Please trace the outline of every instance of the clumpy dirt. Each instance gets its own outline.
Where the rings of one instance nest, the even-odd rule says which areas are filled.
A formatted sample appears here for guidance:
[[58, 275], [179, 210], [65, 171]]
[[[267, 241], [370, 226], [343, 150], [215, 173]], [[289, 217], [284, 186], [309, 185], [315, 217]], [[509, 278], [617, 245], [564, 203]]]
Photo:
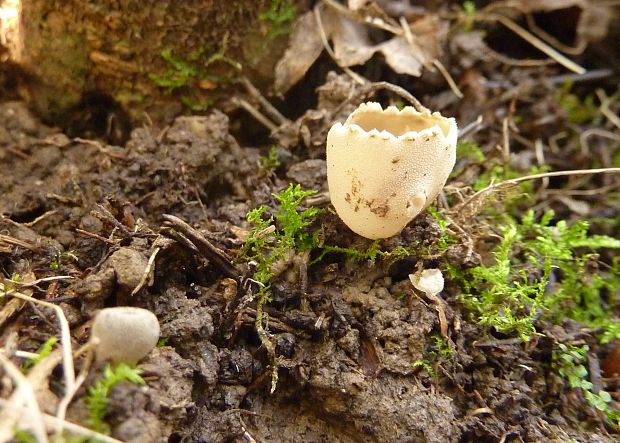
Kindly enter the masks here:
[[[449, 278], [449, 269], [464, 269], [493, 261], [489, 252], [499, 239], [485, 221], [466, 211], [454, 215], [453, 243], [439, 248], [443, 230], [433, 215], [422, 213], [398, 235], [375, 244], [352, 233], [338, 218], [328, 199], [324, 140], [331, 124], [344, 119], [361, 102], [372, 99], [387, 104], [404, 104], [391, 93], [370, 87], [337, 72], [319, 44], [315, 64], [283, 100], [270, 97], [292, 121], [282, 118], [270, 135], [226, 97], [203, 115], [181, 116], [167, 123], [137, 123], [124, 144], [76, 137], [42, 124], [14, 92], [1, 96], [0, 115], [0, 283], [19, 275], [25, 293], [58, 305], [68, 320], [74, 350], [88, 342], [90, 323], [99, 309], [114, 306], [138, 306], [152, 311], [160, 321], [162, 342], [138, 365], [146, 384], [119, 383], [110, 393], [106, 419], [112, 438], [135, 443], [343, 442], [479, 443], [494, 442], [616, 442], [619, 435], [601, 413], [588, 405], [581, 390], [569, 389], [552, 364], [553, 347], [566, 342], [590, 345], [588, 374], [596, 389], [604, 385], [614, 397], [610, 405], [620, 410], [618, 377], [602, 380], [599, 362], [614, 350], [597, 342], [592, 331], [573, 321], [536, 322], [537, 333], [528, 344], [475, 323], [460, 301], [461, 287]], [[460, 154], [440, 207], [449, 207], [447, 199], [468, 195], [480, 175], [498, 167], [524, 175], [544, 164], [555, 170], [613, 166], [618, 129], [593, 122], [589, 132], [570, 118], [570, 107], [557, 98], [558, 88], [574, 81], [573, 100], [606, 92], [617, 112], [617, 26], [610, 26], [610, 37], [592, 41], [580, 60], [589, 71], [583, 76], [570, 74], [498, 25], [483, 22], [473, 30], [461, 6], [443, 11], [453, 22], [448, 33], [446, 18], [404, 1], [382, 2], [392, 15], [426, 23], [427, 32], [417, 31], [430, 58], [440, 57], [464, 94], [460, 100], [437, 72], [424, 69], [421, 78], [394, 73], [377, 57], [355, 70], [371, 81], [390, 81], [414, 93], [427, 107], [455, 117], [463, 131], [482, 148], [484, 165]], [[415, 246], [405, 259], [356, 259], [331, 250], [315, 262], [322, 252], [291, 253], [278, 267], [264, 311], [273, 354], [263, 344], [257, 330], [256, 283], [251, 281], [254, 265], [241, 257], [249, 229], [245, 214], [263, 204], [271, 216], [278, 209], [274, 195], [291, 183], [318, 191], [302, 204], [324, 209], [309, 228], [318, 233], [319, 244], [364, 251], [375, 246], [383, 252]], [[553, 178], [539, 210], [552, 208], [560, 219], [598, 219], [594, 233], [617, 236], [619, 209], [593, 190], [617, 193], [618, 181], [609, 174], [584, 178]], [[36, 352], [49, 337], [60, 335], [53, 310], [13, 299], [0, 301], [0, 344], [7, 353], [15, 350]], [[56, 362], [35, 388], [43, 412], [54, 415], [65, 391], [61, 363]], [[87, 389], [103, 376], [104, 364], [94, 364], [66, 413], [69, 421], [88, 426]], [[447, 282], [439, 298], [431, 299], [413, 288], [408, 275], [429, 268], [442, 268]], [[547, 9], [536, 2], [523, 2], [538, 12], [535, 18], [548, 25]], [[4, 373], [0, 381], [0, 398], [4, 402], [13, 389]], [[18, 89], [0, 69], [0, 89]], [[375, 28], [358, 45], [387, 37]], [[279, 165], [264, 167], [272, 143]], [[261, 105], [254, 95], [232, 91], [257, 107]], [[85, 357], [75, 358], [76, 370], [86, 367]], [[520, 50], [527, 59], [513, 59], [510, 50]], [[296, 54], [301, 65], [308, 54]]]
[[[246, 231], [245, 212], [261, 204], [275, 205], [271, 194], [291, 181], [325, 191], [325, 160], [304, 158], [295, 151], [274, 174], [259, 168], [259, 149], [240, 146], [230, 134], [228, 117], [216, 109], [205, 116], [179, 117], [167, 128], [142, 127], [134, 130], [126, 147], [111, 146], [99, 141], [73, 139], [39, 123], [20, 102], [0, 104], [0, 154], [4, 172], [0, 177], [0, 229], [19, 243], [1, 245], [0, 264], [5, 275], [34, 273], [39, 278], [53, 275], [49, 262], [58, 261], [57, 273], [74, 278], [42, 287], [46, 299], [59, 304], [70, 322], [76, 346], [88, 340], [88, 325], [96, 310], [106, 306], [127, 305], [145, 307], [157, 315], [165, 342], [139, 364], [146, 386], [121, 383], [111, 393], [107, 418], [113, 437], [130, 442], [414, 442], [577, 441], [614, 442], [576, 393], [563, 390], [563, 381], [549, 369], [553, 331], [566, 334], [570, 327], [553, 326], [546, 336], [527, 345], [491, 336], [487, 330], [468, 322], [456, 298], [457, 292], [448, 286], [445, 309], [455, 353], [435, 364], [435, 378], [414, 364], [433, 349], [432, 333], [437, 336], [440, 326], [435, 306], [414, 292], [407, 276], [420, 264], [429, 267], [439, 264], [435, 258], [409, 258], [396, 263], [354, 262], [335, 252], [308, 269], [307, 282], [301, 285], [298, 271], [275, 280], [273, 301], [266, 308], [269, 330], [275, 343], [279, 376], [275, 392], [270, 394], [271, 364], [254, 328], [256, 312], [252, 303], [242, 305], [229, 322], [230, 301], [243, 289], [242, 282], [224, 276], [210, 259], [163, 235], [162, 214], [173, 214], [199, 229], [208, 241], [234, 258], [239, 253]], [[18, 331], [18, 349], [35, 351], [47, 336], [57, 334], [48, 310], [24, 306], [1, 325], [3, 342]], [[441, 233], [434, 218], [422, 214], [400, 236], [380, 243], [383, 250], [413, 243], [432, 244]], [[371, 243], [355, 236], [327, 209], [318, 220], [329, 243], [365, 249]], [[481, 259], [457, 244], [447, 252], [453, 264], [470, 267]], [[69, 408], [68, 419], [84, 424], [84, 389]], [[60, 392], [59, 381], [51, 381], [48, 394], [55, 400], [44, 405], [45, 411], [53, 414]], [[299, 128], [322, 119], [305, 116], [294, 124]], [[153, 272], [142, 285], [144, 271], [155, 253]], [[101, 366], [90, 375], [87, 385], [100, 377]]]

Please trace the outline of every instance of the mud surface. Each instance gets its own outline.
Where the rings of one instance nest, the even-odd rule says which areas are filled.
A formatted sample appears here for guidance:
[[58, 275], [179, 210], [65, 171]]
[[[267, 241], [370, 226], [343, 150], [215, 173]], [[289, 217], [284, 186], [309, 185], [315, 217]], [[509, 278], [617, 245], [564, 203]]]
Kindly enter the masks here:
[[[89, 322], [98, 308], [119, 305], [143, 306], [157, 314], [165, 342], [140, 363], [146, 387], [122, 383], [112, 391], [107, 418], [115, 438], [132, 442], [427, 442], [566, 441], [617, 442], [575, 393], [564, 390], [562, 381], [549, 368], [553, 334], [581, 334], [570, 325], [549, 327], [547, 334], [527, 345], [491, 336], [488, 330], [469, 323], [456, 298], [458, 291], [449, 285], [443, 295], [454, 353], [434, 363], [433, 376], [416, 364], [432, 351], [440, 329], [436, 307], [414, 291], [407, 277], [420, 264], [430, 268], [438, 263], [431, 258], [409, 258], [390, 265], [379, 261], [354, 262], [341, 254], [329, 254], [324, 260], [309, 267], [305, 280], [294, 259], [274, 285], [273, 303], [266, 307], [279, 370], [275, 393], [271, 393], [271, 362], [256, 333], [254, 304], [240, 305], [230, 318], [230, 301], [243, 288], [205, 257], [162, 235], [162, 214], [173, 214], [200, 230], [210, 242], [235, 260], [247, 234], [246, 211], [262, 204], [275, 207], [271, 195], [292, 180], [312, 189], [325, 189], [325, 162], [313, 154], [318, 143], [305, 138], [310, 150], [294, 149], [273, 174], [260, 167], [258, 148], [240, 146], [230, 134], [228, 116], [215, 110], [202, 117], [181, 117], [164, 129], [145, 127], [135, 129], [125, 147], [66, 137], [56, 129], [42, 126], [20, 102], [0, 104], [0, 194], [1, 232], [24, 243], [0, 250], [0, 264], [5, 275], [36, 273], [38, 278], [54, 275], [49, 262], [57, 262], [56, 274], [74, 277], [47, 287], [46, 298], [62, 307], [70, 323], [76, 346], [87, 341]], [[25, 306], [2, 324], [2, 341], [19, 330], [18, 349], [35, 351], [45, 338], [56, 333], [50, 312]], [[397, 238], [381, 242], [383, 250], [412, 243], [433, 244], [440, 232], [433, 217], [421, 215]], [[371, 245], [346, 229], [329, 208], [319, 218], [327, 242], [362, 248]], [[321, 127], [321, 116], [316, 110], [296, 122], [295, 143], [302, 143], [309, 126]], [[480, 259], [458, 245], [448, 251], [453, 264], [469, 267]], [[68, 419], [84, 422], [84, 389], [69, 409]], [[50, 380], [46, 412], [52, 413], [59, 399], [58, 380]], [[154, 254], [154, 268], [144, 285], [141, 279]], [[90, 383], [100, 375], [101, 366], [89, 376]], [[239, 272], [248, 272], [238, 261]]]

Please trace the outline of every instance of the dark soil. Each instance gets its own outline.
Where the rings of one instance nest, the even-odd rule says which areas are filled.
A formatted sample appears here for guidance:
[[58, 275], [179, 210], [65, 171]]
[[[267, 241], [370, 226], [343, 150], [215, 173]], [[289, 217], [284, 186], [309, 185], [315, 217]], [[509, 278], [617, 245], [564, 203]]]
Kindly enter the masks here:
[[[89, 323], [99, 308], [121, 305], [144, 307], [157, 314], [165, 342], [139, 364], [147, 387], [123, 383], [112, 390], [107, 419], [114, 437], [129, 442], [549, 442], [614, 442], [619, 436], [584, 400], [579, 390], [570, 390], [550, 366], [554, 340], [581, 338], [603, 355], [588, 332], [573, 323], [538, 325], [540, 334], [527, 345], [474, 324], [457, 298], [460, 289], [449, 281], [443, 294], [453, 353], [433, 366], [434, 376], [413, 363], [425, 359], [440, 329], [436, 307], [414, 291], [407, 276], [418, 268], [442, 266], [444, 257], [415, 256], [390, 265], [379, 260], [357, 262], [335, 253], [308, 267], [308, 257], [293, 257], [273, 283], [273, 301], [265, 307], [276, 348], [279, 381], [272, 394], [270, 359], [255, 330], [255, 302], [230, 305], [247, 290], [243, 278], [252, 272], [239, 256], [249, 229], [244, 214], [258, 206], [276, 207], [272, 195], [292, 182], [321, 191], [314, 201], [326, 209], [314, 224], [327, 243], [363, 249], [372, 244], [348, 231], [327, 203], [324, 152], [325, 130], [334, 119], [342, 119], [357, 103], [333, 113], [355, 87], [346, 77], [330, 74], [316, 105], [294, 123], [280, 127], [276, 135], [282, 164], [273, 172], [260, 167], [260, 157], [268, 152], [266, 140], [252, 146], [243, 136], [234, 137], [245, 129], [216, 108], [203, 116], [178, 117], [171, 125], [135, 127], [125, 146], [111, 146], [102, 141], [66, 137], [60, 130], [42, 125], [20, 101], [0, 103], [0, 233], [21, 243], [0, 245], [0, 269], [4, 275], [71, 276], [71, 280], [41, 283], [34, 294], [59, 305], [69, 320], [76, 348], [88, 340]], [[485, 114], [481, 146], [490, 153], [501, 143], [501, 122], [511, 105], [532, 125], [522, 127], [521, 138], [554, 134], [566, 121], [562, 111], [553, 108], [551, 88], [540, 79], [557, 74], [558, 68], [543, 67], [526, 73], [520, 67], [496, 73], [494, 80], [507, 82], [516, 90], [508, 100], [481, 86], [482, 70], [462, 74], [466, 98], [459, 102], [440, 94], [419, 94], [427, 106], [457, 117], [463, 125]], [[52, 312], [26, 304], [0, 323], [0, 344], [17, 335], [17, 349], [35, 352], [48, 337], [59, 333]], [[227, 275], [214, 259], [172, 238], [162, 218], [165, 213], [181, 218], [234, 261], [239, 278]], [[382, 251], [414, 242], [427, 245], [437, 242], [440, 231], [435, 218], [423, 213], [397, 237], [380, 242]], [[473, 267], [488, 246], [480, 242], [473, 252], [460, 243], [445, 252], [452, 266]], [[43, 411], [53, 415], [63, 391], [60, 366], [49, 381]], [[84, 387], [69, 408], [68, 420], [85, 424]], [[545, 159], [557, 169], [572, 160], [571, 169], [588, 165], [589, 158], [566, 158], [558, 151]], [[515, 150], [517, 169], [528, 170], [534, 160], [523, 145]], [[156, 251], [153, 275], [135, 295], [148, 261]], [[554, 202], [560, 216], [570, 215], [570, 208]], [[94, 368], [86, 385], [101, 376], [101, 366]], [[478, 170], [461, 175], [474, 180]], [[517, 104], [515, 94], [528, 97]]]
[[[489, 332], [463, 320], [459, 304], [449, 296], [448, 321], [454, 327], [455, 357], [437, 368], [437, 377], [422, 376], [412, 363], [423, 358], [430, 333], [439, 329], [435, 309], [414, 295], [406, 273], [415, 269], [415, 260], [387, 268], [379, 263], [354, 264], [337, 257], [311, 267], [307, 291], [302, 292], [296, 280], [276, 282], [274, 306], [268, 308], [280, 366], [277, 390], [270, 395], [268, 361], [253, 328], [255, 311], [249, 306], [237, 314], [233, 331], [223, 331], [227, 292], [237, 282], [223, 278], [210, 262], [173, 242], [157, 243], [162, 214], [173, 214], [199, 227], [210, 241], [233, 256], [242, 244], [239, 232], [246, 227], [243, 216], [251, 208], [271, 201], [270, 195], [286, 182], [259, 169], [257, 148], [240, 147], [228, 131], [228, 117], [216, 110], [203, 117], [181, 117], [164, 130], [137, 128], [124, 148], [83, 140], [71, 140], [54, 129], [41, 125], [20, 102], [7, 102], [0, 106], [4, 173], [0, 179], [2, 232], [33, 246], [32, 250], [18, 247], [2, 254], [2, 268], [7, 275], [31, 272], [50, 276], [49, 263], [63, 251], [71, 251], [79, 260], [61, 260], [59, 274], [74, 276], [74, 280], [61, 283], [48, 298], [57, 299], [76, 331], [76, 343], [84, 342], [89, 319], [100, 307], [126, 304], [148, 308], [158, 316], [167, 345], [156, 349], [140, 364], [149, 388], [124, 383], [114, 390], [108, 411], [113, 437], [134, 442], [169, 441], [241, 441], [249, 435], [258, 441], [287, 442], [307, 441], [375, 442], [536, 441], [615, 441], [595, 426], [588, 428], [582, 402], [562, 389], [563, 383], [549, 369], [551, 340], [545, 338], [525, 346], [515, 341], [505, 343], [487, 337]], [[19, 349], [36, 350], [42, 337], [56, 332], [43, 311], [31, 316], [25, 312], [3, 326], [3, 338], [19, 330]], [[438, 231], [433, 218], [423, 214], [393, 243], [432, 240]], [[137, 285], [156, 244], [162, 248], [156, 259], [153, 284], [132, 297], [129, 292]], [[328, 211], [322, 222], [354, 243], [361, 243]], [[313, 160], [313, 184], [324, 183], [322, 160]], [[83, 420], [83, 403], [78, 400], [70, 410], [69, 419]], [[300, 162], [285, 165], [289, 176], [299, 176]], [[458, 249], [451, 258], [459, 260]]]

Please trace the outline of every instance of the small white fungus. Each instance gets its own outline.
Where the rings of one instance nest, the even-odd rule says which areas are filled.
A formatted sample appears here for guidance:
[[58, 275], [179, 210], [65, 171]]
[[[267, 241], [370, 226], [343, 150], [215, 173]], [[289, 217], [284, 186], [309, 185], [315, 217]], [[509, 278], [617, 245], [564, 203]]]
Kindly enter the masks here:
[[96, 354], [98, 362], [108, 360], [114, 362], [122, 362], [134, 364], [150, 353], [159, 340], [160, 328], [157, 318], [153, 313], [145, 309], [132, 307], [115, 307], [102, 309], [95, 317], [91, 330], [91, 340], [96, 343]]
[[444, 279], [440, 269], [426, 269], [420, 272], [416, 272], [415, 274], [410, 274], [409, 277], [411, 282], [415, 288], [431, 297], [435, 296], [441, 292], [444, 288]]

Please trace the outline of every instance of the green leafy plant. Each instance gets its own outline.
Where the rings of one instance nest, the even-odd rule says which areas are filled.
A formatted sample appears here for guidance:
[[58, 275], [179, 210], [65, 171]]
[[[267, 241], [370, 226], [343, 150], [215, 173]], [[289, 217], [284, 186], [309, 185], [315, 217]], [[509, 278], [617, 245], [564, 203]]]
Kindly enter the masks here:
[[58, 341], [58, 337], [51, 337], [43, 343], [34, 357], [30, 357], [24, 364], [22, 369], [27, 370], [31, 368], [47, 357], [52, 351], [54, 346]]
[[475, 20], [477, 9], [475, 2], [470, 0], [468, 0], [463, 2], [462, 6], [463, 10], [463, 14], [461, 15], [460, 20], [462, 26], [465, 31], [470, 31], [473, 27]]
[[[162, 74], [150, 73], [148, 77], [155, 85], [166, 89], [169, 94], [183, 88], [187, 91], [190, 86], [198, 89], [214, 89], [220, 84], [228, 84], [242, 69], [241, 64], [226, 55], [229, 38], [225, 35], [220, 48], [210, 55], [206, 56], [206, 49], [201, 47], [184, 58], [174, 56], [171, 49], [167, 48], [161, 51], [160, 55], [169, 67]], [[190, 95], [181, 95], [180, 100], [187, 108], [193, 111], [203, 111], [209, 108], [218, 98], [214, 93], [207, 98], [202, 97], [202, 101], [198, 101]], [[213, 68], [217, 64], [222, 65], [232, 72], [225, 75], [216, 74]]]
[[430, 337], [432, 344], [422, 360], [418, 360], [413, 363], [413, 368], [420, 367], [426, 371], [431, 377], [435, 377], [435, 369], [436, 365], [451, 358], [454, 354], [454, 350], [444, 339], [440, 334], [434, 332]]
[[49, 265], [50, 270], [54, 272], [59, 272], [62, 264], [68, 261], [78, 262], [78, 258], [73, 251], [65, 251], [61, 252], [55, 252], [54, 256]]
[[30, 433], [26, 431], [21, 429], [17, 429], [14, 433], [14, 438], [16, 442], [21, 443], [37, 443], [37, 439]]
[[[475, 191], [479, 191], [487, 187], [492, 184], [505, 180], [519, 178], [523, 174], [503, 165], [496, 164], [483, 171], [476, 179], [472, 187]], [[534, 194], [534, 184], [530, 181], [525, 181], [520, 183], [518, 188], [524, 197]], [[550, 171], [548, 165], [543, 165], [541, 166], [534, 166], [524, 175], [533, 175]], [[511, 203], [517, 203], [520, 199], [513, 198]]]
[[610, 408], [611, 396], [607, 391], [602, 390], [596, 393], [594, 392], [592, 383], [588, 379], [589, 374], [584, 364], [587, 362], [587, 353], [589, 349], [588, 345], [579, 346], [559, 344], [559, 349], [554, 350], [552, 357], [554, 366], [560, 375], [568, 381], [570, 388], [575, 389], [581, 389], [585, 399], [589, 405], [605, 413], [608, 419], [616, 425], [620, 423], [620, 411]]
[[456, 243], [456, 239], [450, 234], [448, 229], [450, 222], [446, 218], [443, 213], [439, 211], [436, 207], [430, 206], [427, 210], [430, 215], [435, 219], [439, 226], [441, 231], [441, 235], [436, 243], [440, 253], [446, 251], [449, 246]]
[[149, 79], [159, 86], [165, 88], [170, 92], [187, 85], [194, 79], [201, 75], [201, 70], [193, 63], [198, 60], [204, 51], [204, 48], [191, 54], [186, 60], [174, 57], [170, 48], [167, 48], [161, 51], [160, 56], [168, 63], [169, 67], [167, 71], [162, 74], [149, 73]]
[[265, 22], [268, 28], [267, 40], [272, 40], [281, 35], [285, 35], [289, 33], [291, 28], [292, 23], [297, 14], [297, 8], [294, 0], [272, 0], [269, 5], [268, 9], [262, 12], [258, 15], [258, 19], [263, 22]]
[[466, 158], [477, 163], [481, 163], [485, 160], [485, 156], [480, 147], [477, 143], [469, 140], [462, 140], [457, 143], [456, 155], [458, 159]]
[[308, 232], [306, 229], [321, 210], [313, 207], [301, 210], [299, 208], [303, 199], [316, 193], [312, 190], [302, 190], [300, 185], [290, 184], [288, 188], [272, 196], [278, 201], [278, 207], [274, 216], [266, 217], [269, 208], [264, 206], [251, 210], [245, 218], [253, 227], [246, 242], [244, 257], [249, 260], [256, 262], [256, 270], [253, 275], [253, 279], [268, 287], [273, 276], [272, 267], [277, 261], [285, 259], [289, 251], [308, 251], [317, 245], [317, 233]]
[[103, 433], [109, 433], [109, 427], [105, 420], [110, 391], [118, 384], [124, 381], [140, 385], [145, 383], [140, 375], [141, 371], [124, 363], [120, 363], [115, 365], [107, 365], [104, 370], [103, 377], [88, 389], [88, 393], [86, 401], [89, 415], [88, 420], [89, 424], [93, 430]]
[[286, 261], [288, 256], [296, 251], [309, 251], [317, 246], [317, 232], [310, 232], [306, 229], [320, 212], [320, 209], [312, 207], [305, 209], [300, 209], [300, 205], [305, 198], [317, 192], [312, 190], [302, 190], [300, 185], [290, 184], [285, 190], [273, 195], [278, 204], [275, 214], [267, 217], [268, 208], [264, 206], [251, 210], [246, 216], [247, 221], [253, 226], [245, 245], [243, 257], [257, 265], [252, 277], [261, 287], [257, 294], [256, 317], [255, 325], [257, 333], [272, 362], [272, 384], [271, 391], [274, 392], [277, 382], [277, 365], [274, 345], [264, 323], [267, 317], [262, 308], [271, 299], [270, 285], [274, 275], [273, 266], [280, 261]]
[[266, 156], [260, 156], [260, 164], [262, 169], [270, 173], [279, 167], [281, 163], [278, 155], [277, 146], [273, 145]]
[[448, 228], [450, 223], [440, 211], [431, 205], [427, 210], [430, 215], [436, 220], [439, 225], [441, 231], [441, 235], [435, 243], [429, 245], [426, 241], [421, 244], [413, 243], [407, 246], [399, 246], [387, 251], [381, 250], [380, 245], [380, 240], [374, 240], [366, 250], [362, 250], [332, 245], [322, 245], [321, 252], [311, 263], [316, 263], [322, 260], [327, 253], [333, 252], [346, 254], [351, 259], [357, 261], [362, 261], [367, 260], [373, 262], [378, 259], [384, 260], [390, 264], [408, 257], [428, 257], [445, 252], [448, 247], [456, 242], [455, 238], [449, 233]]
[[588, 95], [582, 100], [575, 94], [571, 92], [573, 84], [569, 81], [562, 84], [555, 92], [555, 98], [558, 103], [565, 111], [568, 121], [579, 124], [591, 122], [597, 125], [601, 117], [600, 111], [594, 101], [593, 95]]
[[[610, 334], [618, 333], [617, 322], [610, 320], [610, 312], [601, 296], [604, 290], [612, 291], [620, 289], [620, 274], [615, 266], [608, 270], [605, 276], [598, 274], [589, 264], [597, 255], [590, 251], [602, 248], [620, 248], [620, 240], [605, 236], [588, 235], [588, 222], [580, 221], [570, 226], [564, 220], [551, 225], [554, 213], [548, 210], [537, 223], [533, 211], [527, 211], [520, 224], [513, 220], [501, 228], [501, 240], [494, 250], [494, 265], [479, 266], [459, 274], [452, 274], [463, 283], [464, 292], [460, 297], [465, 306], [470, 309], [479, 323], [492, 327], [505, 334], [516, 333], [526, 342], [535, 331], [535, 320], [542, 318], [559, 321], [568, 317], [604, 331], [608, 340]], [[554, 284], [550, 282], [550, 275], [555, 268], [560, 272]]]

